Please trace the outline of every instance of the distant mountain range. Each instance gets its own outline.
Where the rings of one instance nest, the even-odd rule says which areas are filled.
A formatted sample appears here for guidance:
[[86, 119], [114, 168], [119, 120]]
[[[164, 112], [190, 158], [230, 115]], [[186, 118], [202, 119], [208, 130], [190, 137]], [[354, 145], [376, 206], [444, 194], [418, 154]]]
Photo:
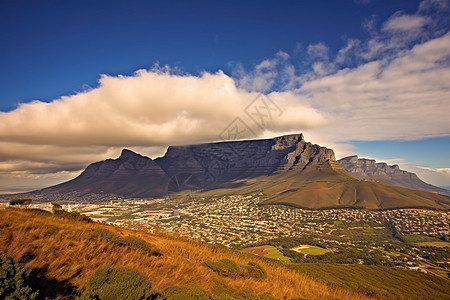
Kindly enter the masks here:
[[338, 160], [344, 170], [358, 179], [365, 180], [377, 180], [388, 184], [413, 189], [422, 190], [445, 195], [450, 196], [450, 191], [427, 183], [421, 180], [416, 174], [409, 172], [400, 169], [398, 165], [388, 165], [385, 163], [378, 163], [374, 160], [370, 159], [360, 159], [355, 155], [353, 156], [349, 156]]
[[70, 192], [112, 194], [130, 197], [160, 197], [185, 191], [193, 191], [200, 196], [212, 196], [251, 193], [263, 194], [266, 204], [283, 204], [306, 208], [349, 207], [357, 207], [373, 209], [385, 209], [403, 207], [421, 207], [441, 209], [450, 209], [450, 197], [424, 191], [413, 190], [377, 182], [357, 179], [348, 174], [336, 160], [333, 150], [305, 141], [302, 133], [267, 139], [211, 143], [183, 146], [170, 146], [164, 156], [154, 160], [124, 149], [119, 158], [90, 164], [81, 175], [70, 181], [38, 191], [40, 194], [51, 193], [66, 193]]

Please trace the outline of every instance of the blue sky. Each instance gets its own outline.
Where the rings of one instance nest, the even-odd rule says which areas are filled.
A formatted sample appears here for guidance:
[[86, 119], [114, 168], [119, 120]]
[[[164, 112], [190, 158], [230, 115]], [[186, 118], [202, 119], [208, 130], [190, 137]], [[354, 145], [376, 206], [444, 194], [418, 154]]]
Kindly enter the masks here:
[[[260, 92], [267, 94], [282, 108], [283, 115], [261, 131], [260, 136], [305, 131], [307, 139], [332, 147], [341, 156], [352, 154], [395, 162], [437, 185], [450, 185], [450, 125], [444, 112], [450, 110], [449, 56], [445, 49], [450, 25], [449, 3], [445, 0], [414, 0], [271, 1], [22, 1], [2, 0], [0, 6], [0, 122], [0, 178], [5, 185], [38, 186], [61, 181], [73, 177], [90, 162], [114, 156], [125, 146], [151, 156], [161, 155], [168, 144], [216, 140], [219, 132]], [[141, 116], [139, 111], [128, 111], [129, 100], [149, 108], [149, 113]], [[220, 115], [216, 115], [217, 103], [228, 103]], [[200, 100], [205, 93], [223, 100]], [[229, 99], [215, 93], [224, 89], [230, 92]], [[114, 130], [115, 120], [124, 120], [120, 129]], [[162, 95], [159, 86], [175, 89]], [[165, 138], [155, 137], [154, 132], [165, 132]], [[57, 114], [67, 119], [50, 121]], [[103, 130], [98, 121], [109, 126]], [[110, 112], [108, 116], [102, 114], [102, 110]], [[417, 82], [424, 83], [419, 89]]]
[[48, 101], [83, 89], [83, 85], [96, 86], [100, 74], [131, 74], [138, 69], [151, 67], [157, 62], [179, 68], [191, 74], [207, 71], [215, 72], [220, 69], [231, 75], [233, 63], [240, 63], [250, 68], [280, 50], [291, 52], [300, 44], [306, 45], [323, 41], [332, 49], [337, 50], [343, 46], [345, 37], [364, 38], [367, 34], [362, 26], [364, 21], [374, 15], [381, 20], [400, 10], [410, 13], [416, 11], [419, 1], [374, 1], [365, 5], [357, 4], [350, 0], [338, 1], [281, 1], [276, 4], [272, 1], [196, 1], [192, 2], [179, 1], [2, 1], [0, 13], [0, 33], [2, 40], [0, 63], [1, 68], [0, 109], [6, 111], [14, 109], [18, 103], [36, 99]]

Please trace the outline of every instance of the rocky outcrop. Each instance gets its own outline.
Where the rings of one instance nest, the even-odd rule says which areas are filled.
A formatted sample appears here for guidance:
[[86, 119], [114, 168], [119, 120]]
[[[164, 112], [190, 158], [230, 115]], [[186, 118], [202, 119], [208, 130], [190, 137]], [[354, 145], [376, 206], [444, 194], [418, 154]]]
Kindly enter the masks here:
[[398, 165], [388, 165], [385, 163], [378, 163], [374, 160], [370, 159], [360, 159], [355, 154], [354, 156], [350, 156], [340, 159], [339, 162], [344, 170], [353, 176], [359, 179], [380, 181], [391, 185], [437, 193], [450, 196], [450, 191], [434, 186], [423, 181], [415, 174], [400, 169]]

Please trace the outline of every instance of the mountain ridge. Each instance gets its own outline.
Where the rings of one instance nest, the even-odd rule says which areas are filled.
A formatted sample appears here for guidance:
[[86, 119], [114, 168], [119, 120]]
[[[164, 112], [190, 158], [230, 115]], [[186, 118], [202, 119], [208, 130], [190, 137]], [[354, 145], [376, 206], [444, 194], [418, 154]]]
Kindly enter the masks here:
[[442, 194], [450, 197], [450, 191], [427, 183], [423, 181], [414, 173], [403, 170], [402, 171], [398, 165], [389, 165], [383, 162], [377, 162], [373, 159], [360, 158], [356, 155], [352, 155], [338, 160], [338, 161], [346, 172], [357, 178], [363, 180], [377, 180], [388, 184], [413, 189], [422, 190], [430, 192]]
[[265, 199], [264, 204], [285, 204], [303, 208], [318, 209], [332, 207], [352, 207], [374, 209], [386, 209], [404, 207], [443, 209], [450, 209], [450, 197], [426, 192], [391, 186], [383, 183], [358, 180], [346, 172], [336, 159], [333, 150], [322, 146], [305, 141], [304, 136], [300, 133], [265, 139], [209, 143], [178, 146], [170, 146], [164, 156], [154, 159], [143, 156], [125, 148], [117, 159], [109, 159], [91, 164], [77, 177], [67, 182], [38, 191], [40, 194], [78, 192], [82, 194], [109, 194], [129, 197], [146, 198], [150, 197], [157, 198], [185, 191], [194, 191], [199, 197], [236, 194], [262, 193]]

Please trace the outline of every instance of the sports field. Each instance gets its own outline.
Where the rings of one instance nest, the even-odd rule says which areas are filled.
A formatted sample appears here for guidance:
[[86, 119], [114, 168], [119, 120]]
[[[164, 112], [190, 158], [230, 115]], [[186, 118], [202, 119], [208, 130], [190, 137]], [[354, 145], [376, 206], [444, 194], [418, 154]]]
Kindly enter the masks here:
[[315, 246], [309, 245], [300, 245], [300, 246], [289, 249], [297, 252], [308, 255], [323, 255], [326, 253], [330, 252], [330, 250]]
[[290, 259], [282, 254], [276, 247], [269, 245], [263, 245], [265, 246], [253, 247], [244, 249], [241, 251], [251, 253], [259, 256], [263, 256], [268, 258], [275, 259], [288, 262], [290, 261]]

